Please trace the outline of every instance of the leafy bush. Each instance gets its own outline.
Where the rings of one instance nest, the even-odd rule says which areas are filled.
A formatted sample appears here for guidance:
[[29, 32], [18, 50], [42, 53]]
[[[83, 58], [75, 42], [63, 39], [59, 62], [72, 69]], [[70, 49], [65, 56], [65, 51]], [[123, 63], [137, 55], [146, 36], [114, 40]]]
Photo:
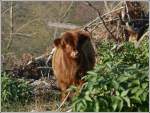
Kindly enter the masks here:
[[99, 45], [98, 52], [100, 57], [99, 59], [99, 63], [95, 66], [94, 70], [88, 72], [86, 76], [85, 75], [83, 79], [86, 81], [81, 89], [73, 99], [72, 101], [72, 105], [73, 111], [87, 112], [112, 111], [148, 111], [149, 103], [149, 99], [148, 94], [149, 96], [148, 88], [149, 90], [148, 77], [149, 67], [148, 46], [148, 40], [147, 39], [143, 40], [139, 48], [135, 48], [133, 44], [132, 43], [126, 42], [118, 51], [112, 50], [110, 49], [114, 47], [114, 43], [110, 42], [103, 42]]
[[27, 83], [28, 82], [22, 79], [17, 79], [13, 78], [5, 73], [2, 73], [1, 82], [2, 82], [1, 85], [2, 86], [1, 89], [1, 98], [2, 106], [16, 102], [25, 103], [29, 102], [31, 99], [33, 88]]

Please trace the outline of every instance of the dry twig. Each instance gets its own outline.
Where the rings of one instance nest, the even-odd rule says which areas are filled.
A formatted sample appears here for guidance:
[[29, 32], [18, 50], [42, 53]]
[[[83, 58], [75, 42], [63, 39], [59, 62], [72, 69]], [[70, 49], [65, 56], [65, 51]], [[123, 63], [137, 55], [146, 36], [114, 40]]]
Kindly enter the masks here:
[[89, 2], [87, 0], [88, 5], [94, 9], [98, 14], [100, 19], [101, 19], [104, 26], [111, 36], [116, 40], [116, 38], [108, 28], [109, 27], [107, 27], [105, 22], [101, 16], [100, 11], [96, 8]]
[[[102, 24], [101, 20], [100, 22], [98, 22], [100, 18], [98, 17], [95, 18], [95, 19], [85, 25], [83, 28], [84, 29], [90, 28], [93, 24], [100, 24], [98, 23]], [[110, 13], [114, 13], [123, 9], [125, 8], [123, 7], [119, 7], [121, 8], [115, 9], [109, 12], [104, 14], [101, 16], [102, 18], [106, 16], [107, 15], [112, 14]], [[117, 19], [111, 19], [109, 20], [108, 21], [108, 22], [113, 21], [119, 20]], [[105, 22], [106, 24], [106, 21]]]
[[135, 43], [135, 47], [138, 48], [143, 39], [147, 36], [149, 36], [149, 31], [148, 31], [146, 32], [145, 32], [141, 38], [140, 37], [140, 41], [139, 39], [137, 43]]
[[13, 1], [11, 1], [10, 10], [10, 39], [9, 40], [6, 48], [9, 49], [12, 43], [13, 39], [12, 32], [13, 34]]
[[63, 106], [70, 94], [70, 92], [68, 92], [68, 93], [63, 101], [60, 105], [58, 109], [57, 108], [56, 112]]

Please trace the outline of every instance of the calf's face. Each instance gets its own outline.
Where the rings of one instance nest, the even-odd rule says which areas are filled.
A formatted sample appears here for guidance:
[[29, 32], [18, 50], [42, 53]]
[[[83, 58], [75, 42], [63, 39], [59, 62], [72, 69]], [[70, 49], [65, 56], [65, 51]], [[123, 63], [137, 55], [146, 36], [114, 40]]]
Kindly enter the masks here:
[[57, 47], [62, 49], [67, 56], [73, 59], [75, 59], [79, 58], [81, 51], [82, 53], [82, 48], [81, 50], [83, 43], [84, 45], [85, 41], [91, 39], [88, 37], [90, 37], [88, 33], [86, 32], [82, 32], [83, 31], [79, 32], [65, 32], [64, 35], [63, 33], [61, 37], [54, 40], [54, 45]]

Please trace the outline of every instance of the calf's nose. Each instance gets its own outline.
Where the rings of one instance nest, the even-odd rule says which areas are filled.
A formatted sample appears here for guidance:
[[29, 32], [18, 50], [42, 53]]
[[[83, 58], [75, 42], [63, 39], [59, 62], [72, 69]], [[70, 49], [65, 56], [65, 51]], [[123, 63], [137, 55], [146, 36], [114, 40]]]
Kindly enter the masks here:
[[73, 58], [77, 58], [79, 54], [79, 52], [77, 51], [73, 51], [71, 54], [71, 55]]
[[77, 51], [75, 51], [74, 54], [76, 56], [78, 56], [79, 52]]

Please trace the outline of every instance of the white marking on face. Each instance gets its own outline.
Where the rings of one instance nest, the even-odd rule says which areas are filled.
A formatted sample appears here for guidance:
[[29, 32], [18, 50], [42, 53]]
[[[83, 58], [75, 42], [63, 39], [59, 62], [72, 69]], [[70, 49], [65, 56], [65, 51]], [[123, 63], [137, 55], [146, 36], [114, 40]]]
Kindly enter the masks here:
[[72, 52], [71, 53], [71, 57], [73, 58], [77, 58], [78, 54], [78, 51], [74, 51]]

